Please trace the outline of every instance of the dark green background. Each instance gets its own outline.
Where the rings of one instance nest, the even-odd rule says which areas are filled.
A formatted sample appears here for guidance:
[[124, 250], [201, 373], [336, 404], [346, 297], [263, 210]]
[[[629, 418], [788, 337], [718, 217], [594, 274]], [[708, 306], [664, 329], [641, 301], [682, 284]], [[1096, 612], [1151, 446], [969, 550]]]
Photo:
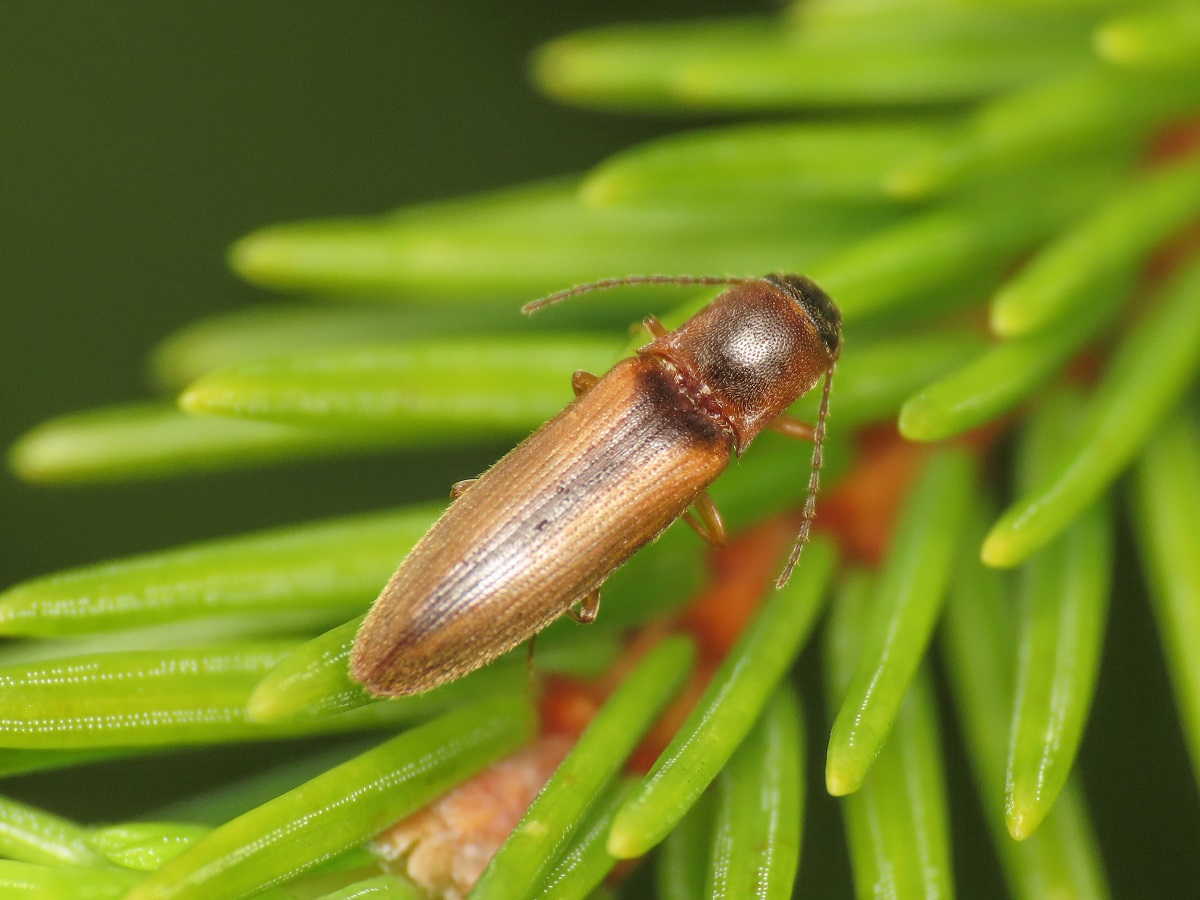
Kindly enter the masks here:
[[[618, 148], [673, 128], [676, 122], [587, 113], [559, 107], [535, 95], [524, 79], [526, 54], [542, 40], [583, 25], [768, 8], [766, 4], [629, 0], [575, 6], [553, 2], [161, 2], [96, 3], [29, 0], [0, 7], [0, 444], [55, 414], [145, 396], [144, 353], [158, 338], [199, 316], [245, 306], [265, 296], [229, 275], [222, 257], [231, 240], [260, 225], [293, 218], [375, 212], [415, 200], [455, 195], [583, 169]], [[470, 452], [368, 458], [149, 483], [63, 488], [28, 487], [0, 475], [0, 585], [57, 568], [271, 524], [389, 505], [403, 499], [404, 468], [419, 466], [430, 495], [484, 467], [497, 453], [491, 446]], [[1196, 799], [1133, 565], [1126, 540], [1119, 580], [1130, 587], [1115, 605], [1098, 706], [1084, 749], [1083, 766], [1119, 896], [1195, 896]], [[141, 797], [129, 797], [130, 770], [117, 767], [26, 779], [5, 788], [23, 797], [57, 797], [56, 809], [104, 818], [135, 810]], [[992, 894], [998, 874], [984, 847], [961, 757], [953, 750], [951, 772], [960, 875], [970, 897]], [[813, 897], [844, 893], [845, 862], [836, 819], [824, 814], [806, 834], [805, 879]], [[201, 787], [243, 750], [135, 769], [142, 796]], [[822, 728], [813, 726], [812, 752], [820, 754]], [[813, 803], [827, 814], [831, 803], [814, 790]]]
[[[571, 10], [558, 3], [262, 2], [31, 2], [0, 6], [0, 284], [4, 313], [0, 334], [0, 443], [7, 446], [24, 430], [53, 414], [145, 396], [144, 353], [158, 338], [197, 317], [250, 304], [264, 295], [228, 274], [223, 255], [231, 240], [261, 225], [301, 217], [378, 212], [410, 201], [449, 196], [582, 169], [622, 146], [669, 128], [662, 122], [588, 114], [558, 106], [536, 95], [525, 79], [526, 56], [539, 42], [571, 28], [613, 20], [679, 16], [705, 7], [679, 0], [649, 5], [631, 0]], [[163, 483], [63, 489], [30, 488], [0, 477], [0, 582], [116, 554], [313, 515], [361, 509], [396, 501], [394, 459], [335, 464], [284, 468]], [[432, 486], [477, 473], [492, 450], [476, 459], [426, 454], [413, 462], [440, 468], [424, 482]]]

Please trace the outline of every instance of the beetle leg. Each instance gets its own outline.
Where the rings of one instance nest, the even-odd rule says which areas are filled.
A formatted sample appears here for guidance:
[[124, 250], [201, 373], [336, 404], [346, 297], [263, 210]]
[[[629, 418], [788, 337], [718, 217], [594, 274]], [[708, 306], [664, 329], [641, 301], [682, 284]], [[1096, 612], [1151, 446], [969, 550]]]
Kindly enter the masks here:
[[450, 493], [452, 501], [456, 501], [462, 497], [474, 484], [479, 478], [473, 478], [460, 481], [452, 485]]
[[567, 612], [575, 621], [584, 624], [590, 624], [596, 619], [600, 604], [600, 590], [597, 588], [584, 597], [578, 604], [578, 608], [574, 607], [568, 608]]
[[813, 425], [784, 413], [771, 420], [766, 427], [773, 431], [795, 439], [809, 441], [814, 439], [815, 430]]
[[599, 381], [599, 377], [591, 373], [584, 370], [576, 370], [572, 376], [572, 388], [576, 397], [580, 397], [594, 386]]
[[655, 315], [649, 315], [643, 321], [643, 326], [652, 338], [660, 338], [669, 333], [667, 329]]
[[534, 690], [535, 684], [534, 657], [535, 649], [536, 635], [531, 636], [527, 644], [526, 667], [530, 690]]
[[726, 532], [722, 517], [707, 492], [699, 494], [693, 505], [694, 513], [690, 510], [684, 513], [683, 518], [705, 541], [715, 546], [724, 546], [726, 539]]

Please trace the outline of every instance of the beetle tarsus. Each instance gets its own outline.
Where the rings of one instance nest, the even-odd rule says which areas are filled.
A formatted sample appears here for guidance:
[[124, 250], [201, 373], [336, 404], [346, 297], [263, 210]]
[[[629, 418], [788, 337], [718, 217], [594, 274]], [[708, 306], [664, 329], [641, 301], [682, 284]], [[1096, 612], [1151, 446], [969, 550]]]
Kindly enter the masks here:
[[577, 606], [569, 607], [567, 613], [577, 622], [583, 624], [590, 624], [595, 621], [600, 605], [600, 589], [595, 589], [583, 598]]
[[787, 437], [799, 440], [810, 441], [814, 440], [815, 434], [815, 426], [787, 414], [782, 414], [771, 421], [767, 427], [771, 430]]
[[699, 495], [693, 503], [692, 509], [684, 513], [683, 518], [689, 526], [707, 542], [713, 546], [718, 547], [724, 546], [726, 539], [726, 531], [722, 516], [706, 490]]
[[478, 478], [473, 478], [456, 482], [451, 488], [450, 494], [453, 503], [459, 499], [474, 485]]
[[643, 319], [642, 325], [652, 338], [657, 339], [667, 335], [669, 331], [655, 315], [649, 315]]
[[576, 370], [572, 375], [572, 388], [576, 398], [581, 397], [599, 381], [599, 376], [584, 370]]

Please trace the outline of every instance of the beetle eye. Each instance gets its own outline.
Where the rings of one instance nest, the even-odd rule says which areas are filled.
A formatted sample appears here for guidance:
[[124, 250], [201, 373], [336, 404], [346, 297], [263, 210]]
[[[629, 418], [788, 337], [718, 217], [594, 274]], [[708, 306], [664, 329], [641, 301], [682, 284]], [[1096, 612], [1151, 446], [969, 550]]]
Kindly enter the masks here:
[[814, 281], [802, 276], [777, 274], [768, 276], [766, 280], [786, 291], [813, 323], [823, 344], [832, 358], [836, 359], [839, 355], [841, 342], [841, 314], [833, 301]]

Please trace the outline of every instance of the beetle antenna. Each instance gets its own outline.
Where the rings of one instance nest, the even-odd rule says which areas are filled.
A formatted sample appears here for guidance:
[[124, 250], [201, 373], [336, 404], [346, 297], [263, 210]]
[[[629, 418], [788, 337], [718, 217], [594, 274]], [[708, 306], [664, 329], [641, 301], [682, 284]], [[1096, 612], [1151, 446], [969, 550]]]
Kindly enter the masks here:
[[776, 582], [776, 588], [780, 589], [786, 585], [809, 538], [812, 524], [816, 513], [816, 499], [819, 488], [819, 476], [823, 461], [823, 442], [825, 435], [832, 381], [835, 365], [831, 365], [826, 373], [822, 397], [813, 436], [814, 445], [807, 497], [802, 515], [802, 521], [798, 535], [787, 562]]
[[522, 308], [522, 313], [531, 314], [541, 309], [577, 295], [593, 291], [629, 285], [649, 284], [696, 285], [729, 285], [745, 283], [756, 279], [751, 278], [730, 276], [676, 276], [660, 275], [638, 275], [604, 279], [579, 285], [553, 293], [525, 304]]

